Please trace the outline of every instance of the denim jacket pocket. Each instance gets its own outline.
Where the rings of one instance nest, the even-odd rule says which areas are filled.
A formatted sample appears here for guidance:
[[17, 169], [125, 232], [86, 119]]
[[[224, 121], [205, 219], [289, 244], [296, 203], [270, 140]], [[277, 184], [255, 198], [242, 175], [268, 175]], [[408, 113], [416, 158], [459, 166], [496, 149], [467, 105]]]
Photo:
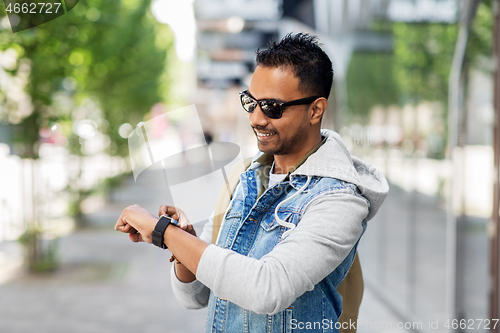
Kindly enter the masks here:
[[[273, 211], [272, 213], [266, 215], [262, 222], [260, 224], [263, 229], [268, 232], [272, 231], [277, 228], [281, 226], [276, 219], [276, 216]], [[294, 213], [289, 211], [280, 211], [278, 213], [281, 220], [295, 224], [297, 219], [297, 214]]]

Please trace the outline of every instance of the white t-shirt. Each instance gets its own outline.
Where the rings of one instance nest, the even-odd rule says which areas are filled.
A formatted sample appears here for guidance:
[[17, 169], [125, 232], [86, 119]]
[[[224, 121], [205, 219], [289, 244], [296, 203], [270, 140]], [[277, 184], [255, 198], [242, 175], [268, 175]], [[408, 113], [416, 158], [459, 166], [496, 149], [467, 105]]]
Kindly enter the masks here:
[[268, 188], [281, 181], [286, 177], [286, 174], [276, 174], [272, 173], [272, 170], [274, 170], [274, 161], [269, 176]]

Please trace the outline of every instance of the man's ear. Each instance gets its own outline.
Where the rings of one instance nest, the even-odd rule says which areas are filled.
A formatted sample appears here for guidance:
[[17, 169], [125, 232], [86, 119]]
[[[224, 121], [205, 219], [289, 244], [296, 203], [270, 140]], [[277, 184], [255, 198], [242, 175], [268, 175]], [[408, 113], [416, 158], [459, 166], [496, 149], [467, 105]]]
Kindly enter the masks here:
[[310, 121], [311, 125], [314, 125], [319, 124], [324, 113], [327, 108], [328, 102], [326, 98], [322, 97], [314, 101], [311, 106], [311, 116]]

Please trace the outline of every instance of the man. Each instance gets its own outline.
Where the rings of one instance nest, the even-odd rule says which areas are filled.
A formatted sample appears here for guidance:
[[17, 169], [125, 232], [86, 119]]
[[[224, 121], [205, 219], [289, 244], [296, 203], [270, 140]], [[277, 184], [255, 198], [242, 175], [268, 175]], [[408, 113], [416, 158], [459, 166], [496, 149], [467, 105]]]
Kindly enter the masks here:
[[175, 296], [184, 307], [192, 308], [208, 307], [207, 332], [289, 332], [293, 329], [323, 332], [339, 332], [337, 322], [342, 310], [342, 299], [336, 289], [345, 277], [354, 259], [358, 242], [366, 227], [366, 222], [373, 217], [387, 195], [388, 185], [383, 175], [375, 168], [349, 155], [338, 134], [332, 131], [321, 130], [321, 120], [326, 108], [333, 77], [331, 61], [311, 35], [298, 34], [288, 36], [257, 54], [257, 66], [248, 89], [240, 94], [240, 98], [256, 136], [260, 152], [246, 171], [242, 173], [227, 210], [215, 245], [210, 243], [212, 224], [208, 223], [199, 239], [182, 210], [167, 206], [160, 207], [160, 215], [165, 214], [179, 221], [179, 227], [163, 223], [137, 205], [124, 210], [116, 225], [116, 229], [128, 233], [132, 241], [152, 242], [153, 229], [160, 228], [161, 239], [177, 260], [172, 271], [172, 283]]

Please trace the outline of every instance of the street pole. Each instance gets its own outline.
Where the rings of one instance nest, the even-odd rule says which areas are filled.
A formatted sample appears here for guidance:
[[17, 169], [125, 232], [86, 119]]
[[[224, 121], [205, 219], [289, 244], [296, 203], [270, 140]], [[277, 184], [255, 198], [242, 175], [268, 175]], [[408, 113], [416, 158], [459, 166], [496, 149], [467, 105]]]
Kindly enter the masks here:
[[448, 319], [460, 319], [464, 311], [463, 286], [463, 256], [458, 255], [463, 248], [463, 219], [457, 214], [463, 214], [463, 206], [459, 206], [463, 197], [463, 166], [457, 155], [458, 151], [463, 154], [463, 148], [458, 139], [464, 127], [460, 125], [464, 118], [464, 112], [465, 108], [463, 95], [466, 87], [464, 85], [465, 66], [464, 66], [470, 27], [481, 0], [468, 0], [460, 2], [461, 6], [459, 24], [459, 31], [452, 62], [449, 80], [448, 129], [448, 157], [451, 161], [452, 171], [450, 176], [447, 215], [446, 282], [446, 314]]
[[[493, 0], [494, 27], [493, 38], [493, 58], [495, 62], [494, 83], [494, 136], [493, 140], [494, 160], [494, 178], [493, 209], [491, 221], [491, 226], [489, 234], [491, 238], [490, 243], [490, 318], [491, 320], [500, 318], [499, 303], [499, 253], [500, 231], [499, 224], [500, 220], [499, 216], [500, 190], [499, 182], [500, 152], [500, 0]], [[500, 332], [500, 328], [496, 325], [495, 332]]]

